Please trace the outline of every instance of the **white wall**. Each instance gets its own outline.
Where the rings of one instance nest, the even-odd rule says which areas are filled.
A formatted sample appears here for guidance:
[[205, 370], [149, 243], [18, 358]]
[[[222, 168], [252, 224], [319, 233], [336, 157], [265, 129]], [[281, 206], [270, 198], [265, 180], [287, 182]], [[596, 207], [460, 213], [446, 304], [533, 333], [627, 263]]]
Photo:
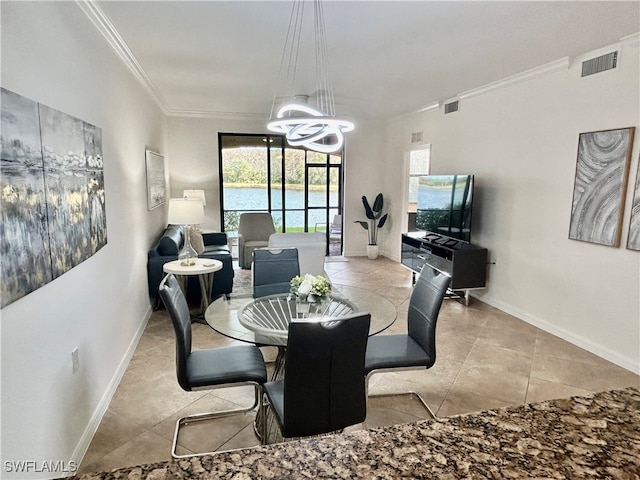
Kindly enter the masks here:
[[[366, 255], [366, 247], [368, 243], [367, 231], [354, 222], [358, 220], [367, 220], [361, 198], [364, 194], [368, 200], [372, 204], [377, 194], [382, 193], [385, 200], [385, 211], [393, 202], [394, 192], [385, 190], [385, 170], [382, 166], [387, 162], [385, 157], [386, 149], [385, 122], [373, 121], [356, 120], [356, 130], [347, 134], [345, 152], [344, 191], [343, 233], [344, 255], [349, 256], [361, 256]], [[379, 234], [378, 243], [384, 249], [389, 227], [385, 226]]]
[[[74, 2], [1, 2], [2, 26], [2, 87], [102, 128], [108, 243], [97, 254], [52, 282], [1, 310], [2, 374], [2, 450], [1, 478], [58, 477], [63, 473], [10, 473], [5, 462], [18, 461], [57, 462], [80, 461], [150, 313], [146, 273], [146, 256], [149, 245], [164, 225], [166, 214], [165, 207], [147, 212], [144, 148], [165, 152], [166, 125], [163, 116]], [[71, 350], [79, 348], [80, 370], [72, 374]]]
[[170, 162], [169, 160], [171, 198], [181, 198], [184, 189], [204, 189], [206, 198], [205, 214], [207, 221], [201, 227], [205, 229], [221, 230], [220, 212], [219, 161], [218, 133], [266, 133], [266, 119], [238, 119], [232, 120], [186, 117], [170, 117], [168, 121]]
[[[460, 111], [446, 116], [440, 111], [404, 116], [390, 122], [387, 172], [388, 190], [399, 188], [403, 181], [396, 164], [409, 148], [410, 132], [424, 130], [424, 142], [432, 145], [432, 173], [476, 174], [472, 242], [487, 247], [495, 265], [490, 267], [488, 288], [478, 294], [483, 300], [633, 371], [640, 372], [640, 252], [625, 249], [640, 146], [639, 50], [637, 40], [622, 45], [619, 69], [580, 79], [580, 61], [611, 50], [599, 51], [571, 61], [569, 68], [460, 102]], [[568, 239], [569, 224], [579, 133], [631, 126], [636, 128], [620, 248], [612, 248]], [[396, 224], [392, 233], [394, 244], [387, 247], [386, 254], [399, 260], [401, 232]], [[404, 214], [398, 204], [393, 215]]]
[[[229, 120], [219, 119], [170, 117], [168, 118], [171, 197], [180, 197], [184, 189], [204, 189], [207, 200], [205, 211], [207, 221], [203, 228], [220, 229], [219, 198], [218, 133], [266, 133], [266, 119], [257, 118]], [[344, 237], [345, 253], [349, 255], [366, 255], [367, 236], [365, 231], [353, 221], [365, 218], [361, 195], [367, 195], [371, 202], [377, 193], [384, 191], [384, 169], [380, 167], [384, 160], [385, 149], [384, 122], [378, 121], [359, 121], [355, 131], [347, 134], [345, 158], [345, 188]], [[385, 198], [391, 197], [385, 194]]]

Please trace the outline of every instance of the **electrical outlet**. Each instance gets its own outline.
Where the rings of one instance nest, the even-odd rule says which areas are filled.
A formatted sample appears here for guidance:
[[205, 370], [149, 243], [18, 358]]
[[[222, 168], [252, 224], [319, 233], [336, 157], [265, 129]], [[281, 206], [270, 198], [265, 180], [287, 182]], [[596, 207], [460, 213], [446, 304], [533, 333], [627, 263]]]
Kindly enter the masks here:
[[73, 373], [77, 372], [79, 368], [79, 358], [78, 347], [76, 347], [71, 353], [72, 359], [72, 363]]

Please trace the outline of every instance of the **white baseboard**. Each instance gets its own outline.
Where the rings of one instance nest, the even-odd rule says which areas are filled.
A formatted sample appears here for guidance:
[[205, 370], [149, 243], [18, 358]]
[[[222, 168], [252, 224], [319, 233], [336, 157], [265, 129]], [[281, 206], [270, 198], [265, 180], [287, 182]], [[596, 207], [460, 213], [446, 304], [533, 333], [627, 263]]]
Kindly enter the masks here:
[[[385, 257], [396, 262], [400, 263], [401, 259], [401, 255], [395, 252], [389, 252], [381, 248], [379, 251], [379, 257]], [[343, 253], [343, 257], [364, 257], [368, 256], [367, 251], [360, 249], [350, 250], [349, 251], [345, 250]]]
[[[497, 300], [486, 294], [482, 294], [477, 291], [470, 291], [470, 296], [477, 298], [482, 301], [525, 322], [537, 327], [549, 333], [557, 336], [575, 345], [611, 362], [636, 374], [640, 374], [640, 362], [636, 359], [630, 358], [620, 355], [620, 353], [604, 347], [574, 333], [558, 327], [557, 325], [548, 321], [534, 316], [518, 309], [509, 304]], [[396, 255], [388, 255], [386, 251], [384, 255], [393, 260], [400, 262], [402, 260]]]
[[[499, 301], [486, 294], [482, 294], [478, 291], [470, 291], [470, 295], [500, 310], [541, 329], [549, 333], [557, 336], [575, 345], [611, 362], [636, 374], [640, 374], [640, 362], [636, 359], [623, 356], [619, 352], [606, 348], [570, 331], [560, 328], [555, 324], [520, 310], [507, 303]], [[400, 262], [401, 260], [397, 254], [392, 255], [388, 255], [389, 252], [384, 252], [383, 255], [392, 260]]]
[[136, 349], [139, 341], [145, 329], [152, 312], [151, 304], [144, 314], [124, 356], [123, 357], [89, 422], [80, 440], [76, 446], [69, 462], [75, 462], [75, 465], [80, 465], [86, 453], [108, 407]]
[[471, 292], [470, 295], [494, 307], [519, 319], [571, 343], [592, 353], [634, 373], [640, 374], [640, 366], [637, 359], [628, 358], [619, 354], [619, 353], [606, 348], [580, 336], [561, 328], [554, 324], [546, 320], [533, 316], [510, 305], [492, 298], [488, 295], [482, 295], [478, 293]]

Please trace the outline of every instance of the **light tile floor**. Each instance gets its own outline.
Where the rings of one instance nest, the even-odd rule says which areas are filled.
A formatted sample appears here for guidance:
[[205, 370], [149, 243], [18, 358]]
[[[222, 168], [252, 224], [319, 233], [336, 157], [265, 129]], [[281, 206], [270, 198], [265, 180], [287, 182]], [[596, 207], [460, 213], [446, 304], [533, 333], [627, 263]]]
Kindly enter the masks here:
[[[435, 365], [427, 371], [377, 374], [371, 378], [370, 393], [388, 393], [415, 390], [422, 394], [438, 416], [446, 416], [624, 387], [640, 384], [640, 377], [592, 354], [479, 301], [472, 299], [468, 307], [455, 300], [446, 300], [440, 314], [437, 331], [438, 358]], [[170, 320], [166, 312], [162, 310], [153, 313], [131, 361], [80, 467], [79, 474], [171, 459], [170, 450], [175, 420], [187, 414], [230, 408], [239, 403], [251, 404], [252, 390], [246, 387], [198, 392], [183, 392], [176, 382], [174, 336]], [[332, 282], [364, 287], [386, 296], [398, 309], [398, 319], [386, 333], [400, 333], [406, 330], [406, 315], [411, 287], [411, 274], [397, 263], [382, 257], [374, 261], [361, 257], [334, 258], [325, 265]], [[212, 423], [187, 426], [180, 437], [180, 452], [225, 450], [255, 446], [259, 443], [253, 432], [253, 412], [216, 420]], [[418, 402], [404, 397], [388, 397], [371, 400], [365, 424], [350, 428], [362, 428], [414, 421], [427, 417]], [[217, 334], [206, 325], [193, 324], [194, 349], [232, 344], [233, 341]], [[236, 275], [240, 290], [247, 287], [246, 271]], [[265, 349], [265, 358], [272, 358], [275, 352]]]

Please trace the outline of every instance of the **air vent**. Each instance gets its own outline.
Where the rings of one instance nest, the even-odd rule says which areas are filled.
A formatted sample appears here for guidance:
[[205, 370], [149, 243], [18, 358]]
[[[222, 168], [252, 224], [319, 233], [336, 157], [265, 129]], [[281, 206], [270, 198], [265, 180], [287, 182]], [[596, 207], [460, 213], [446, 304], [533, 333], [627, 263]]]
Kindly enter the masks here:
[[447, 114], [452, 113], [458, 111], [459, 107], [459, 101], [455, 101], [451, 102], [444, 105], [444, 113]]
[[411, 135], [411, 143], [417, 143], [422, 142], [423, 136], [423, 132], [421, 131], [417, 131], [419, 132], [413, 132]]
[[618, 52], [616, 51], [588, 60], [584, 61], [582, 64], [582, 72], [581, 76], [583, 77], [599, 73], [616, 68]]

